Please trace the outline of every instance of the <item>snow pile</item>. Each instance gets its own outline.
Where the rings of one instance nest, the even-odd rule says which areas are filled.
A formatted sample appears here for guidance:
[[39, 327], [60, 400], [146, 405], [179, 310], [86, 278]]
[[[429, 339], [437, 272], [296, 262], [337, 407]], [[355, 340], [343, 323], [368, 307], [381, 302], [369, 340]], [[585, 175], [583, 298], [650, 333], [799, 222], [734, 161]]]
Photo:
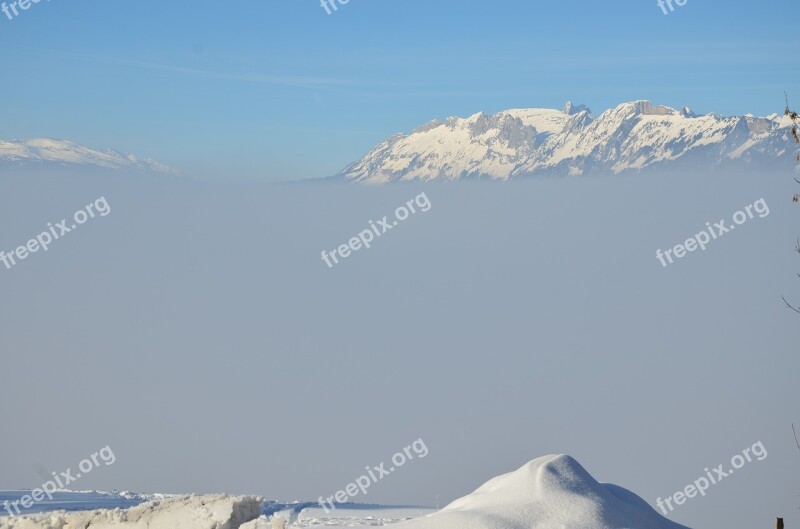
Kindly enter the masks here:
[[598, 483], [575, 459], [565, 455], [550, 455], [533, 460], [516, 471], [492, 479], [470, 494], [455, 501], [437, 513], [396, 525], [403, 529], [528, 529], [532, 528], [553, 529], [687, 529], [662, 516], [635, 494], [618, 486]]
[[6, 516], [0, 518], [0, 529], [70, 529], [90, 527], [94, 529], [238, 529], [243, 524], [260, 517], [262, 499], [254, 496], [233, 497], [226, 495], [210, 495], [202, 496], [193, 495], [175, 497], [160, 501], [151, 501], [129, 509], [99, 510], [80, 512], [69, 512], [61, 511], [14, 517]]

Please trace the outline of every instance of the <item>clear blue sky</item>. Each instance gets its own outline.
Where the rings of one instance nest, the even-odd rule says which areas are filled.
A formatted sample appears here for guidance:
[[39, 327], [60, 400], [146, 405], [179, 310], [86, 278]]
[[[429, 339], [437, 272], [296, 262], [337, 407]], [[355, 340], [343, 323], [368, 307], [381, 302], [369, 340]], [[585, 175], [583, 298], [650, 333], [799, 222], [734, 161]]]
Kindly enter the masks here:
[[786, 0], [706, 2], [692, 0], [665, 16], [654, 0], [527, 2], [518, 1], [460, 2], [352, 0], [328, 16], [316, 0], [123, 2], [54, 0], [37, 4], [10, 21], [0, 13], [0, 50], [4, 96], [0, 138], [55, 137], [150, 156], [199, 176], [221, 179], [254, 178], [269, 181], [331, 175], [391, 133], [408, 130], [433, 118], [518, 107], [561, 107], [566, 99], [588, 104], [596, 113], [626, 100], [647, 99], [672, 106], [689, 105], [699, 112], [768, 114], [781, 109], [784, 88], [800, 103], [798, 37], [786, 21], [800, 19], [800, 4]]

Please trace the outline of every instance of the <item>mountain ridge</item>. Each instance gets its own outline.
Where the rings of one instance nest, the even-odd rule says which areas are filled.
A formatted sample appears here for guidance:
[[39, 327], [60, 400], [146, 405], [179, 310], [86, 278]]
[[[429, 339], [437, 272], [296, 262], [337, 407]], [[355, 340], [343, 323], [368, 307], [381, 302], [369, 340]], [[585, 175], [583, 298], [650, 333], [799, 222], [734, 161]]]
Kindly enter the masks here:
[[164, 175], [179, 176], [181, 172], [151, 158], [139, 158], [131, 154], [124, 154], [113, 149], [98, 149], [85, 146], [72, 141], [50, 138], [36, 138], [21, 140], [0, 140], [0, 168], [11, 170], [23, 168], [53, 166], [75, 168], [90, 168], [111, 170], [138, 171]]
[[652, 169], [714, 170], [737, 166], [763, 166], [788, 163], [794, 150], [789, 134], [790, 119], [775, 114], [766, 117], [742, 116], [724, 117], [714, 113], [697, 115], [688, 107], [677, 109], [643, 100], [636, 100], [618, 105], [595, 116], [588, 107], [567, 102], [561, 110], [537, 108], [510, 109], [491, 114], [479, 112], [466, 118], [450, 117], [443, 121], [434, 119], [408, 133], [396, 133], [377, 145], [364, 156], [343, 169], [335, 177], [359, 183], [378, 184], [393, 181], [457, 180], [475, 177], [486, 177], [495, 180], [532, 176], [575, 176], [599, 173], [641, 172]]

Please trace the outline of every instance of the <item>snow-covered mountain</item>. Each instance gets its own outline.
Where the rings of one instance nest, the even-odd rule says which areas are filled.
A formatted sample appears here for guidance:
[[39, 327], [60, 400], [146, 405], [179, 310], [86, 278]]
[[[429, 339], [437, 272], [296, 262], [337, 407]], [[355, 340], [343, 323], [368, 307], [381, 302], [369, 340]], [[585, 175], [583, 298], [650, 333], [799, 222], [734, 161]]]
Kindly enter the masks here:
[[444, 121], [434, 120], [408, 134], [397, 134], [380, 143], [361, 159], [345, 168], [336, 176], [363, 183], [383, 183], [396, 180], [455, 180], [467, 177], [487, 177], [498, 179], [537, 175], [570, 176], [587, 174], [618, 173], [648, 169], [709, 170], [739, 166], [760, 166], [792, 165], [794, 146], [789, 134], [790, 119], [776, 114], [763, 118], [751, 116], [725, 117], [714, 114], [696, 115], [688, 108], [674, 109], [642, 100], [622, 104], [597, 116], [584, 106], [568, 102], [562, 110], [542, 109], [512, 109], [490, 115], [482, 112], [466, 118], [451, 117]]
[[42, 138], [26, 140], [0, 140], [0, 168], [6, 172], [36, 169], [99, 169], [121, 171], [139, 171], [169, 175], [180, 174], [177, 170], [149, 158], [140, 159], [133, 155], [125, 155], [111, 149], [100, 150], [80, 145], [71, 141]]
[[518, 529], [541, 528], [592, 529], [687, 529], [662, 516], [637, 495], [619, 486], [597, 482], [572, 456], [552, 455], [538, 458], [528, 463], [516, 471], [493, 478], [472, 493], [453, 502], [439, 512], [396, 525], [397, 529]]

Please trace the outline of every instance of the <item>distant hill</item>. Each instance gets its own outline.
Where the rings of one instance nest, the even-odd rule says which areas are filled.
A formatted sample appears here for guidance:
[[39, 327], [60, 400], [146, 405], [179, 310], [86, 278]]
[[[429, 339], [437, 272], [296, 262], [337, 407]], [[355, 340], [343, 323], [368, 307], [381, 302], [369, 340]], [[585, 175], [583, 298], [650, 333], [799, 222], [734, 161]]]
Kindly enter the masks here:
[[66, 174], [105, 171], [145, 173], [176, 176], [181, 172], [150, 158], [140, 159], [133, 155], [126, 155], [111, 149], [98, 150], [69, 141], [43, 138], [24, 140], [0, 140], [0, 174], [37, 174], [41, 173], [54, 174]]

